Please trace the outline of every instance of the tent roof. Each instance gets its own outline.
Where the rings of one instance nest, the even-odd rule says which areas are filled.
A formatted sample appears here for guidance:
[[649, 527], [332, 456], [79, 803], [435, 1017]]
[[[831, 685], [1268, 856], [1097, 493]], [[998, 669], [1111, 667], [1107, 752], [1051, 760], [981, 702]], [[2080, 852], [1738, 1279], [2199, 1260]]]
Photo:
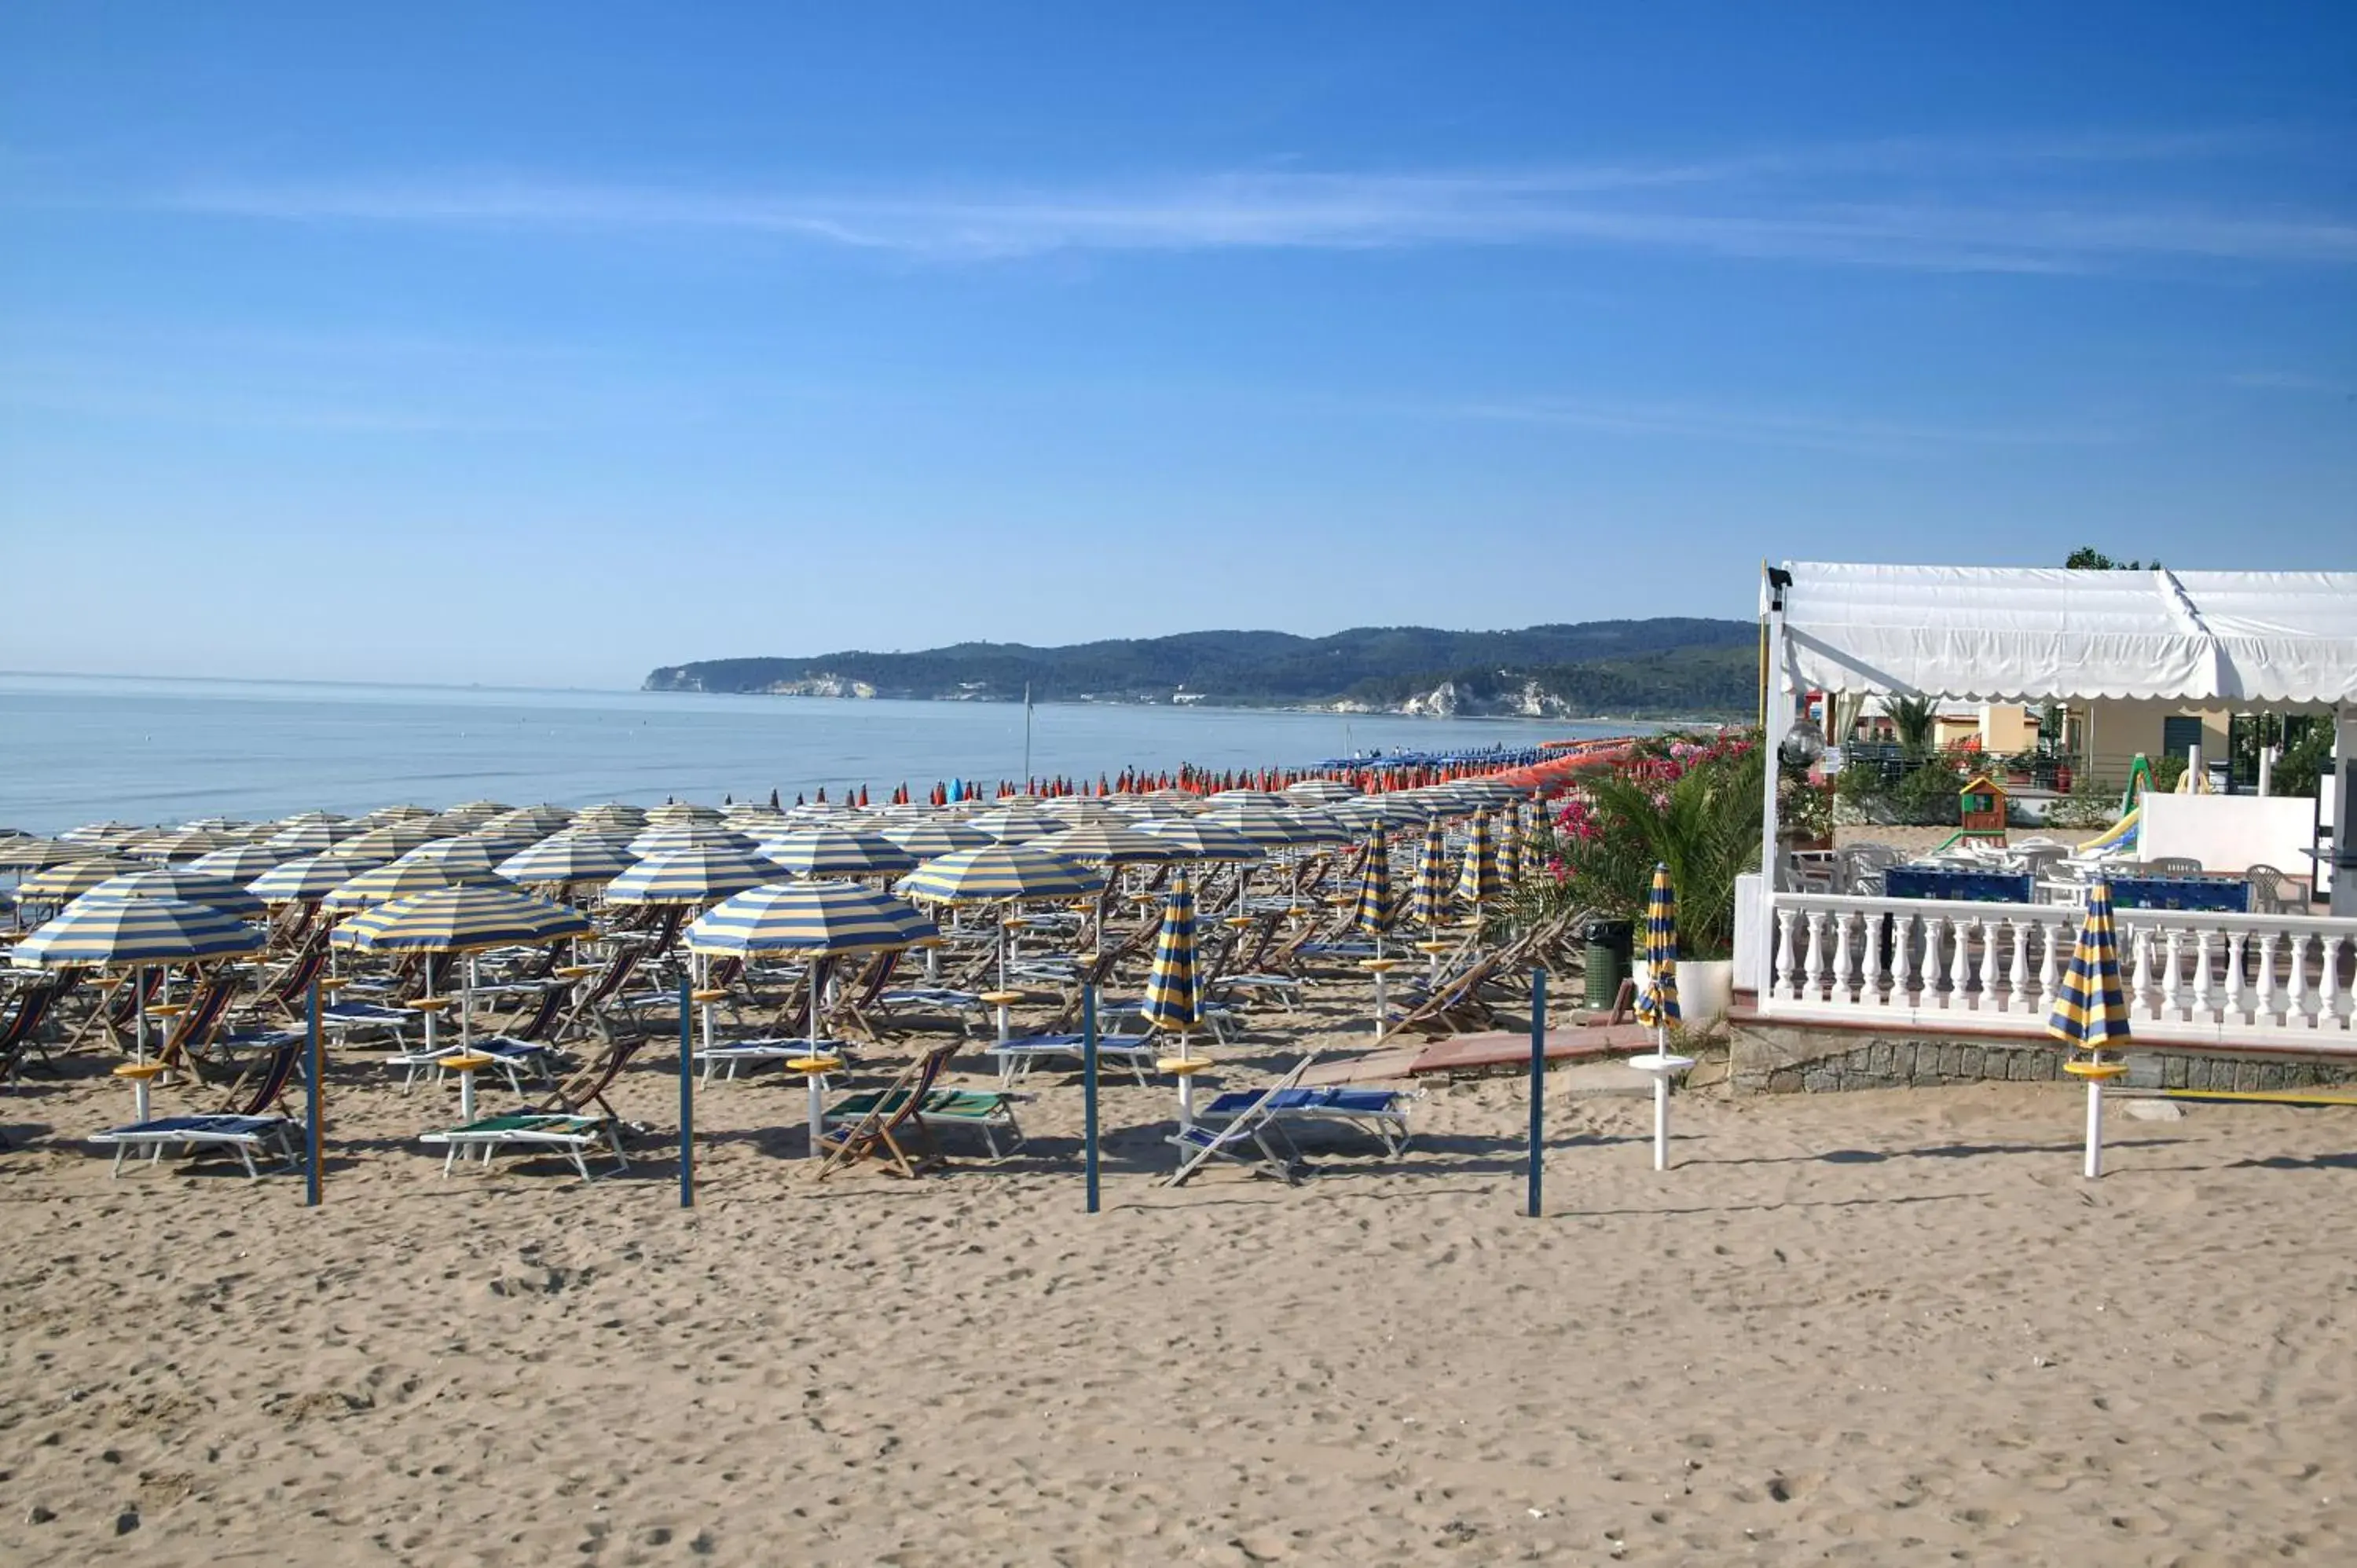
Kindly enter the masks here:
[[1996, 702], [2117, 698], [2319, 706], [2357, 704], [2357, 573], [2244, 573], [1952, 567], [1793, 563], [1783, 596], [1786, 635], [1779, 669], [1783, 689], [1937, 694]]

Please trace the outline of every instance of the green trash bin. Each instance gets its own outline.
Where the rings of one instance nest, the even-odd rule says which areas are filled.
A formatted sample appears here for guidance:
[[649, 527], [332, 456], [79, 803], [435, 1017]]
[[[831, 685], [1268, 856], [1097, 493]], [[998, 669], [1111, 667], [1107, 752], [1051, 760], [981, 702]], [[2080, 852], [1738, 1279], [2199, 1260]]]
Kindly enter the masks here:
[[1624, 980], [1630, 977], [1631, 968], [1633, 923], [1626, 920], [1595, 920], [1585, 926], [1586, 953], [1585, 1004], [1590, 1010], [1609, 1010]]

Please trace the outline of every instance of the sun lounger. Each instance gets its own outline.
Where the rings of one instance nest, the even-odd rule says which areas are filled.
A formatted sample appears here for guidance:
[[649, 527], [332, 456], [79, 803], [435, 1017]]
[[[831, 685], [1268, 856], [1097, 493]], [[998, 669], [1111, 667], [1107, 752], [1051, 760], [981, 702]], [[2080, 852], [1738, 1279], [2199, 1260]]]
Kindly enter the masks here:
[[1298, 1182], [1299, 1155], [1271, 1106], [1285, 1092], [1295, 1090], [1314, 1058], [1305, 1054], [1285, 1076], [1265, 1090], [1243, 1093], [1243, 1106], [1233, 1117], [1217, 1124], [1200, 1122], [1184, 1127], [1168, 1141], [1183, 1153], [1179, 1165], [1164, 1185], [1181, 1186], [1211, 1159], [1220, 1159], [1242, 1165], [1254, 1174], [1275, 1174], [1291, 1185]]
[[[932, 1047], [902, 1069], [887, 1089], [872, 1096], [856, 1115], [822, 1116], [821, 1143], [824, 1155], [817, 1177], [822, 1181], [835, 1171], [867, 1158], [878, 1158], [901, 1176], [912, 1178], [940, 1158], [928, 1126], [918, 1113], [957, 1047], [952, 1041]], [[920, 1144], [912, 1156], [911, 1144]]]
[[[1206, 1000], [1200, 1004], [1198, 1011], [1204, 1026], [1219, 1043], [1228, 1043], [1231, 1038], [1229, 1027], [1232, 1025], [1240, 1028], [1241, 1013], [1230, 1004]], [[1116, 1019], [1134, 1018], [1143, 1021], [1145, 1003], [1141, 1000], [1106, 1004], [1101, 1011], [1101, 1016], [1109, 1023]]]
[[[1280, 1122], [1339, 1124], [1355, 1128], [1379, 1140], [1389, 1156], [1397, 1157], [1405, 1151], [1409, 1134], [1407, 1093], [1398, 1090], [1345, 1086], [1313, 1086], [1287, 1089], [1265, 1099], [1268, 1114]], [[1218, 1096], [1200, 1113], [1206, 1122], [1229, 1122], [1246, 1113], [1262, 1096], [1259, 1090], [1230, 1091]]]
[[242, 1101], [225, 1112], [151, 1119], [93, 1134], [92, 1142], [115, 1147], [112, 1175], [118, 1176], [124, 1158], [135, 1148], [145, 1148], [152, 1164], [168, 1145], [188, 1150], [226, 1148], [240, 1156], [250, 1180], [261, 1175], [253, 1158], [257, 1150], [277, 1155], [288, 1167], [300, 1167], [301, 1156], [296, 1141], [304, 1125], [296, 1119], [270, 1112], [294, 1076], [306, 1040], [295, 1035], [280, 1045]]
[[[461, 1126], [423, 1134], [424, 1143], [446, 1146], [445, 1177], [461, 1154], [479, 1153], [487, 1166], [493, 1154], [502, 1148], [560, 1152], [568, 1156], [586, 1182], [593, 1178], [585, 1153], [601, 1147], [609, 1148], [622, 1172], [630, 1168], [620, 1141], [620, 1122], [604, 1095], [629, 1061], [645, 1043], [644, 1037], [632, 1036], [611, 1041], [597, 1058], [557, 1087], [550, 1101], [534, 1110], [480, 1119]], [[599, 1114], [588, 1113], [594, 1104]]]
[[[1043, 1059], [1064, 1059], [1078, 1065], [1083, 1061], [1084, 1036], [1079, 1033], [1045, 1033], [1012, 1038], [991, 1045], [987, 1053], [996, 1060], [1002, 1083], [1010, 1086]], [[1100, 1060], [1112, 1059], [1127, 1067], [1141, 1086], [1146, 1085], [1159, 1048], [1151, 1035], [1101, 1035], [1096, 1044]]]
[[[980, 1133], [992, 1159], [999, 1159], [1020, 1149], [1025, 1140], [1011, 1107], [1017, 1097], [1007, 1092], [934, 1088], [924, 1092], [915, 1116], [928, 1130], [946, 1126], [970, 1127]], [[887, 1112], [899, 1108], [908, 1090], [887, 1090], [851, 1094], [823, 1113], [827, 1125], [855, 1122], [879, 1111]], [[1003, 1132], [1010, 1140], [1003, 1150], [998, 1140]]]
[[438, 1082], [447, 1059], [467, 1052], [490, 1058], [516, 1093], [523, 1093], [522, 1074], [529, 1073], [546, 1083], [552, 1047], [544, 1038], [565, 1005], [567, 989], [561, 985], [541, 987], [538, 1006], [511, 1031], [476, 1036], [470, 1044], [458, 1039], [438, 1041], [433, 1050], [404, 1051], [384, 1058], [386, 1067], [404, 1069], [403, 1089], [405, 1093], [422, 1073], [430, 1072]]
[[848, 1059], [852, 1048], [847, 1041], [823, 1038], [813, 1042], [805, 1036], [773, 1035], [716, 1042], [708, 1047], [698, 1047], [694, 1053], [701, 1082], [710, 1082], [717, 1067], [727, 1069], [720, 1075], [724, 1080], [734, 1080], [740, 1067], [802, 1058], [813, 1055]]

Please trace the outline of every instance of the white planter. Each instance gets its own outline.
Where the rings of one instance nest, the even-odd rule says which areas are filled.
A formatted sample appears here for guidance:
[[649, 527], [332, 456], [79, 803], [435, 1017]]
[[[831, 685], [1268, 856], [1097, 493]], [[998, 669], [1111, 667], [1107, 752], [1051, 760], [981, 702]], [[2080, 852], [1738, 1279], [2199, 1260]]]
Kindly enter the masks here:
[[[1676, 965], [1681, 1020], [1684, 1029], [1700, 1034], [1723, 1020], [1730, 1008], [1734, 985], [1734, 960], [1707, 961], [1683, 960]], [[1640, 957], [1633, 962], [1637, 988], [1641, 996], [1650, 979], [1650, 966]]]

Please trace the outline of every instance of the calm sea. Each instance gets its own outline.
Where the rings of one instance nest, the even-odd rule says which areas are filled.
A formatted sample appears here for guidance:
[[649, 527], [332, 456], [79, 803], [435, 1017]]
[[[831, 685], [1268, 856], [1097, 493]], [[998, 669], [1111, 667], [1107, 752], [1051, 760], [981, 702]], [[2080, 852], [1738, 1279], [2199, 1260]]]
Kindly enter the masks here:
[[[313, 808], [349, 813], [399, 800], [437, 806], [481, 797], [514, 803], [767, 798], [866, 783], [877, 794], [903, 781], [920, 789], [952, 776], [990, 781], [1022, 771], [1025, 720], [1020, 706], [634, 693], [428, 688], [0, 675], [0, 825], [45, 833], [101, 818], [157, 823], [218, 815], [260, 820]], [[1092, 777], [1130, 766], [1160, 769], [1189, 762], [1215, 768], [1299, 765], [1359, 750], [1510, 745], [1632, 728], [1501, 720], [1448, 720], [1189, 708], [1040, 704], [1032, 720], [1033, 772]]]

